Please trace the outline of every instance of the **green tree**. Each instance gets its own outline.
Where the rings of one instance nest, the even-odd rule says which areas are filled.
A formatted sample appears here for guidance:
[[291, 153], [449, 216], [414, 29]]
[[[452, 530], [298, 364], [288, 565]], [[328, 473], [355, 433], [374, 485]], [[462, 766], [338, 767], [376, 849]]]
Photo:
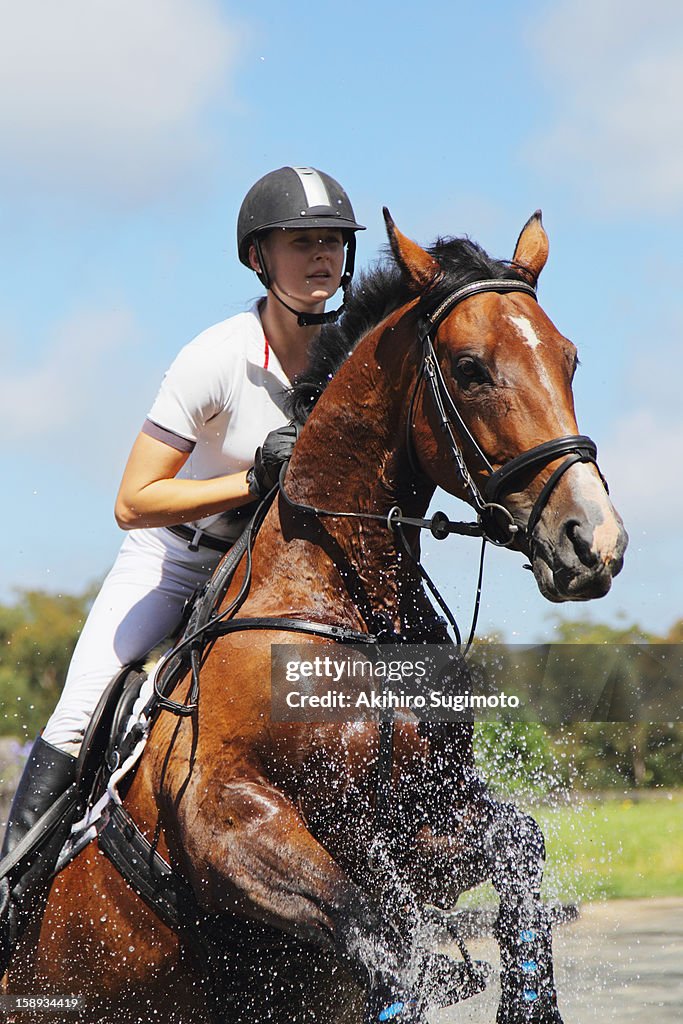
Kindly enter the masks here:
[[0, 734], [30, 738], [44, 725], [61, 691], [75, 644], [95, 591], [91, 588], [82, 595], [59, 595], [37, 590], [19, 590], [16, 605], [0, 605]]
[[[555, 617], [555, 642], [568, 648], [537, 648], [537, 653], [499, 644], [491, 647], [498, 678], [510, 691], [526, 693], [530, 708], [541, 706], [551, 715], [582, 706], [590, 719], [603, 715], [605, 721], [592, 720], [563, 726], [543, 726], [527, 722], [478, 724], [475, 731], [475, 748], [480, 768], [495, 789], [508, 794], [549, 794], [560, 786], [594, 789], [675, 786], [683, 784], [683, 725], [680, 721], [681, 653], [683, 642], [683, 618], [661, 637], [632, 622], [614, 628], [587, 617], [575, 621]], [[669, 680], [651, 721], [647, 721], [645, 708], [650, 708], [648, 695], [657, 693], [663, 679]], [[474, 650], [475, 662], [487, 654], [487, 645]], [[672, 722], [662, 721], [670, 707]], [[671, 680], [678, 680], [678, 691], [671, 687]]]
[[547, 797], [557, 790], [566, 788], [569, 782], [566, 771], [566, 766], [558, 756], [550, 730], [537, 723], [490, 722], [478, 724], [475, 728], [474, 746], [476, 763], [486, 781], [500, 797], [532, 801], [539, 796]]
[[[679, 721], [651, 723], [641, 719], [641, 712], [634, 706], [631, 721], [584, 722], [555, 731], [556, 744], [568, 764], [575, 784], [589, 789], [680, 785], [683, 781], [683, 726]], [[585, 656], [578, 650], [575, 657], [577, 675], [600, 677], [600, 671], [608, 664], [611, 682], [617, 691], [619, 681], [629, 684], [636, 691], [640, 683], [645, 693], [655, 692], [658, 679], [668, 670], [673, 679], [681, 663], [676, 646], [683, 642], [683, 620], [679, 620], [664, 637], [645, 630], [636, 623], [615, 627], [596, 622], [589, 618], [571, 621], [563, 620], [558, 615], [555, 628], [558, 643], [590, 647]], [[623, 645], [638, 645], [646, 651], [664, 645], [663, 652], [637, 658], [624, 656]], [[617, 699], [606, 693], [602, 704], [607, 719]], [[570, 688], [573, 682], [571, 678], [557, 678], [556, 686]], [[680, 716], [680, 703], [674, 694], [672, 719]]]

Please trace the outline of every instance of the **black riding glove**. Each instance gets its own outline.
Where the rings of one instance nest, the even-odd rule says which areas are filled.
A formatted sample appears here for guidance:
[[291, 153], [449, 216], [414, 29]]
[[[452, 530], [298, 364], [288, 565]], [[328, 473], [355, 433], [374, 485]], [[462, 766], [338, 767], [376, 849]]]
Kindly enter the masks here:
[[266, 496], [278, 482], [282, 465], [288, 462], [291, 456], [299, 431], [299, 426], [293, 422], [269, 432], [261, 447], [256, 450], [254, 461], [254, 465], [247, 473], [247, 479], [249, 490], [256, 498], [261, 499]]

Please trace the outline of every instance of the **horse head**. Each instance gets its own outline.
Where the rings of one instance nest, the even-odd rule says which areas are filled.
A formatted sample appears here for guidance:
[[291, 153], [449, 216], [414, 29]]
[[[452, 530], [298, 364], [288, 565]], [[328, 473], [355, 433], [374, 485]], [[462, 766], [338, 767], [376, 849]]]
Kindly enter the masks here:
[[482, 518], [498, 518], [498, 537], [528, 555], [540, 591], [550, 601], [587, 600], [605, 595], [622, 566], [628, 537], [597, 466], [595, 445], [578, 432], [571, 385], [578, 361], [575, 346], [560, 333], [535, 299], [536, 282], [548, 258], [548, 239], [538, 210], [522, 228], [512, 259], [499, 280], [474, 280], [453, 292], [437, 246], [429, 253], [403, 235], [385, 210], [388, 234], [394, 257], [427, 322], [420, 333], [426, 346], [421, 377], [413, 397], [411, 416], [412, 445], [421, 470], [439, 486], [474, 505]]

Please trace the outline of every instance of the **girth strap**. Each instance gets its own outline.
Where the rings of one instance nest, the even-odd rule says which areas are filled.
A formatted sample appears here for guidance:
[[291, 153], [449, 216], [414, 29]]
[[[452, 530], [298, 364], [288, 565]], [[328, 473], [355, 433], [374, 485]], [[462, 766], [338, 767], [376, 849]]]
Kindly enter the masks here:
[[181, 907], [191, 908], [197, 904], [190, 887], [152, 846], [139, 829], [133, 819], [122, 805], [114, 805], [109, 822], [98, 836], [98, 846], [133, 889], [169, 928], [177, 932], [182, 920]]
[[107, 824], [98, 837], [99, 848], [134, 891], [167, 927], [179, 935], [189, 935], [191, 945], [204, 969], [209, 988], [209, 1008], [212, 1020], [221, 1021], [225, 1019], [225, 1007], [216, 976], [226, 969], [221, 957], [216, 958], [206, 928], [213, 921], [222, 922], [219, 916], [207, 914], [200, 906], [189, 884], [156, 850], [139, 829], [123, 805], [116, 805]]

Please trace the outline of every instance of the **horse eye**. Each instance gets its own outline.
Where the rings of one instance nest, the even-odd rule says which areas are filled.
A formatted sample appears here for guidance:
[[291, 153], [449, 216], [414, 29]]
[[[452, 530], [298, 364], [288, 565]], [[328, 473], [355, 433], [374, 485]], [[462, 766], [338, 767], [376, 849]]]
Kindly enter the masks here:
[[484, 365], [472, 356], [463, 356], [457, 362], [455, 369], [457, 378], [465, 386], [474, 383], [490, 383], [491, 379]]

